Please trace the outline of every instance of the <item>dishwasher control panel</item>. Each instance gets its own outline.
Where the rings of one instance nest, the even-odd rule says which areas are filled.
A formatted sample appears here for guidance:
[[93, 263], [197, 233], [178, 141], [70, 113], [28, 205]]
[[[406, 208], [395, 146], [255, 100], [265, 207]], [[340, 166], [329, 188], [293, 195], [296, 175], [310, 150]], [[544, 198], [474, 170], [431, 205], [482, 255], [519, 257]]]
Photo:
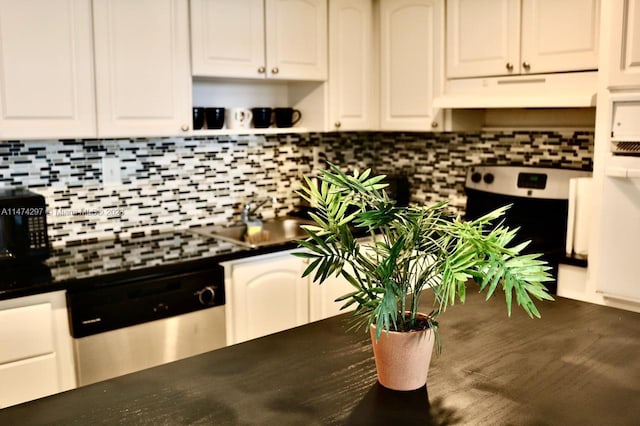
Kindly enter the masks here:
[[69, 290], [67, 294], [67, 302], [73, 338], [78, 338], [156, 320], [223, 305], [225, 304], [224, 278], [223, 266], [214, 265], [210, 268], [184, 273], [148, 278], [110, 286], [98, 286], [90, 288]]

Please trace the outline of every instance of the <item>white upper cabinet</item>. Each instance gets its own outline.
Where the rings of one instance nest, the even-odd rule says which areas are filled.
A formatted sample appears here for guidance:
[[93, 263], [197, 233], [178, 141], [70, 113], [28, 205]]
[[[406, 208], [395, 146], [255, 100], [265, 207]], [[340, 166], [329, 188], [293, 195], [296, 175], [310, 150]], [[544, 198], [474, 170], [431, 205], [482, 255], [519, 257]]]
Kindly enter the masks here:
[[432, 105], [434, 97], [440, 94], [442, 82], [442, 71], [443, 3], [438, 0], [380, 0], [380, 24], [381, 39], [380, 43], [381, 67], [380, 71], [381, 93], [380, 126], [382, 130], [432, 130], [442, 128], [437, 112]]
[[629, 86], [635, 88], [640, 87], [640, 0], [611, 0], [611, 20], [609, 23], [611, 31], [611, 45], [609, 63], [610, 68], [609, 85], [615, 87], [624, 87]]
[[519, 54], [520, 44], [520, 0], [448, 0], [446, 13], [447, 19], [447, 28], [446, 32], [447, 42], [447, 77], [455, 77], [480, 76], [513, 73], [517, 74], [520, 70]]
[[186, 0], [94, 0], [94, 25], [96, 82], [99, 137], [118, 137], [174, 135], [189, 131], [191, 118], [191, 76], [189, 64], [188, 7]]
[[372, 0], [331, 0], [329, 11], [329, 111], [329, 130], [369, 130], [375, 127], [373, 117], [375, 109], [374, 86], [376, 65], [374, 61], [373, 22], [374, 24]]
[[327, 0], [266, 0], [266, 39], [267, 73], [269, 78], [315, 80], [325, 80], [327, 76]]
[[257, 77], [265, 74], [266, 68], [265, 56], [264, 5], [264, 0], [191, 0], [191, 31], [192, 71], [195, 76], [246, 77]]
[[193, 76], [252, 78], [267, 78], [289, 80], [325, 80], [327, 75], [327, 0], [191, 0], [191, 31]]
[[522, 72], [542, 73], [587, 70], [598, 69], [598, 58], [600, 6], [599, 0], [522, 0], [522, 50], [520, 59]]
[[0, 0], [0, 139], [95, 137], [95, 115], [91, 7], [90, 0], [42, 0], [22, 1]]
[[514, 74], [562, 72], [597, 69], [600, 4], [599, 0], [447, 0], [447, 78], [509, 75]]

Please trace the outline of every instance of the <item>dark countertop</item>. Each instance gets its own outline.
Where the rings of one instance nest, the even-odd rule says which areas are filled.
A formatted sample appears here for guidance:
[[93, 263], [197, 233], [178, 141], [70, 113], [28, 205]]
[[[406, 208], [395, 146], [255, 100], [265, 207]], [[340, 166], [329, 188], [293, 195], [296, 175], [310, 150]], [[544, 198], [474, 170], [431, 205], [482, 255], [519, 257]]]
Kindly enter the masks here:
[[495, 297], [488, 301], [473, 291], [468, 295], [466, 306], [454, 305], [440, 318], [444, 350], [442, 356], [433, 358], [426, 388], [404, 393], [387, 390], [376, 384], [375, 369], [367, 333], [347, 331], [343, 315], [273, 335], [5, 409], [0, 411], [0, 425], [56, 424], [73, 425], [122, 424], [147, 425], [213, 424], [308, 425], [344, 424], [355, 425], [451, 425], [638, 425], [640, 411], [640, 314], [561, 298], [541, 304], [542, 320], [532, 320], [518, 310], [508, 319], [503, 301]]
[[192, 270], [218, 262], [253, 255], [257, 255], [298, 246], [294, 242], [277, 246], [272, 246], [255, 249], [248, 249], [235, 244], [185, 231], [176, 231], [137, 236], [120, 240], [90, 241], [64, 247], [52, 249], [51, 255], [45, 262], [20, 265], [11, 264], [0, 270], [0, 300], [59, 290], [80, 289], [92, 286], [113, 285], [123, 281]]

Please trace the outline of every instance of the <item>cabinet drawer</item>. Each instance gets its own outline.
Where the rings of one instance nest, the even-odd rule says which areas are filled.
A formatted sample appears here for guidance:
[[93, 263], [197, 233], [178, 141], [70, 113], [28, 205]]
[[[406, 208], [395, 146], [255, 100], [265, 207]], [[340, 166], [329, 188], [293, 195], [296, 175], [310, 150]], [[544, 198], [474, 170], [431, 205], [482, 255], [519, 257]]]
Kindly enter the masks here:
[[0, 310], [0, 364], [54, 352], [52, 321], [52, 307], [50, 303], [43, 303], [34, 305]]
[[60, 386], [57, 371], [56, 359], [55, 354], [48, 354], [43, 356], [11, 363], [0, 365], [0, 382], [2, 385], [0, 388], [0, 409], [12, 405], [53, 394], [60, 391]]

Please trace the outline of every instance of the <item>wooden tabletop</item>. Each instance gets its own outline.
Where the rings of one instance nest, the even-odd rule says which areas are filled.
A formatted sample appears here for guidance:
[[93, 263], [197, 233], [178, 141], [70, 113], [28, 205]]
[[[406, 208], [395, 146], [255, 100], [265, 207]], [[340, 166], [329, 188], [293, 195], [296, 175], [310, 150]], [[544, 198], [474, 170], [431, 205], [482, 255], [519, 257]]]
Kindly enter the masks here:
[[368, 335], [363, 332], [347, 332], [343, 315], [270, 336], [5, 409], [0, 411], [0, 425], [56, 424], [71, 425], [123, 424], [128, 425], [319, 425], [336, 424], [359, 425], [638, 425], [640, 421], [640, 314], [564, 299], [541, 304], [542, 319], [534, 320], [517, 311], [508, 319], [503, 301], [495, 297], [485, 303], [483, 295], [469, 294], [466, 305], [455, 305], [440, 317], [444, 351], [440, 357], [433, 356], [427, 387], [411, 392], [390, 391], [378, 385]]

